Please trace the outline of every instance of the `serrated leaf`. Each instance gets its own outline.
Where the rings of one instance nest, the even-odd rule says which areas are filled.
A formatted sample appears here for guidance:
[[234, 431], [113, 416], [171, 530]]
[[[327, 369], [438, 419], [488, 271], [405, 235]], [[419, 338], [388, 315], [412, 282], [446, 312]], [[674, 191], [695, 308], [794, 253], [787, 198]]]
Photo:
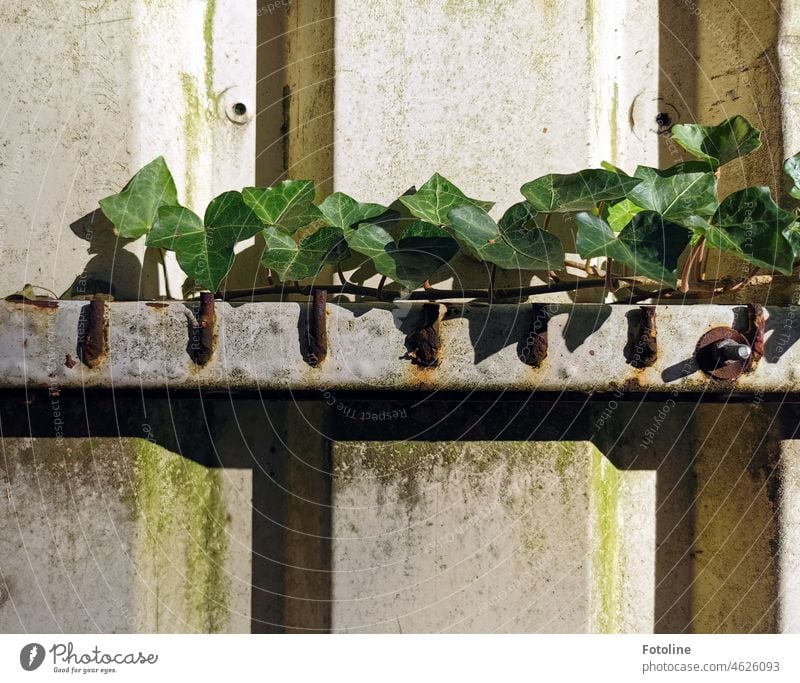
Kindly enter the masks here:
[[469, 198], [458, 188], [440, 174], [435, 173], [416, 193], [399, 197], [400, 201], [406, 206], [415, 217], [435, 225], [443, 225], [447, 223], [449, 211], [455, 207], [463, 205], [471, 205], [479, 207], [487, 211], [493, 207], [494, 203]]
[[253, 211], [244, 204], [241, 194], [237, 192], [226, 192], [214, 199], [207, 208], [204, 222], [188, 208], [177, 206], [164, 206], [159, 209], [155, 222], [147, 240], [148, 246], [164, 248], [175, 252], [179, 265], [185, 273], [214, 293], [233, 265], [235, 244], [260, 233], [264, 226]]
[[553, 235], [537, 229], [529, 231], [527, 236], [512, 230], [520, 249], [515, 249], [503, 236], [497, 223], [483, 210], [474, 206], [461, 206], [451, 210], [449, 215], [454, 233], [459, 241], [483, 260], [508, 270], [544, 270], [563, 266], [563, 250], [559, 240]]
[[716, 126], [707, 126], [696, 124], [676, 124], [671, 131], [673, 140], [695, 157], [707, 161], [716, 168], [738, 157], [747, 155], [761, 147], [761, 133], [745, 118], [738, 115], [726, 120]]
[[388, 211], [388, 208], [378, 204], [361, 203], [343, 193], [338, 192], [330, 195], [319, 205], [319, 209], [326, 220], [330, 225], [338, 227], [343, 230], [384, 214]]
[[315, 196], [314, 182], [310, 180], [286, 180], [273, 187], [266, 188], [248, 187], [243, 189], [242, 194], [245, 204], [250, 207], [265, 225], [278, 227], [288, 233], [292, 234], [298, 230], [322, 218], [322, 213], [313, 203]]
[[[787, 275], [791, 274], [795, 253], [793, 249], [795, 218], [793, 214], [778, 207], [773, 200], [768, 187], [752, 187], [731, 194], [721, 204], [711, 221], [698, 217], [692, 217], [688, 223], [689, 227], [704, 237], [709, 246], [732, 253], [744, 260], [769, 270], [775, 270]], [[792, 241], [786, 237], [787, 233], [792, 236]]]
[[342, 230], [334, 226], [325, 226], [298, 241], [287, 233], [271, 225], [263, 231], [267, 248], [262, 257], [262, 264], [277, 273], [281, 280], [300, 280], [316, 276], [328, 260], [331, 252], [343, 238]]
[[628, 198], [636, 204], [648, 210], [656, 211], [669, 220], [677, 222], [692, 215], [709, 216], [714, 213], [718, 205], [716, 197], [716, 177], [710, 173], [671, 173], [671, 169], [663, 171], [648, 167], [639, 166], [634, 175], [642, 181], [628, 193]]
[[159, 207], [178, 204], [176, 187], [173, 178], [164, 158], [158, 157], [138, 171], [120, 193], [101, 199], [99, 204], [103, 213], [114, 226], [116, 234], [127, 239], [135, 239], [148, 233], [152, 229]]
[[634, 216], [645, 210], [627, 198], [613, 205], [608, 209], [607, 222], [614, 232], [618, 232], [628, 225]]
[[521, 189], [522, 193], [535, 210], [546, 213], [590, 210], [601, 202], [621, 199], [642, 181], [638, 179], [620, 175], [616, 172], [600, 169], [588, 169], [572, 174], [548, 174], [523, 185]]
[[788, 158], [784, 161], [783, 168], [785, 173], [793, 182], [793, 187], [789, 189], [789, 194], [796, 199], [800, 199], [800, 152]]
[[357, 230], [348, 229], [345, 233], [346, 240], [352, 250], [371, 258], [378, 273], [382, 274], [409, 289], [415, 289], [431, 277], [437, 269], [451, 260], [458, 250], [458, 245], [449, 234], [437, 226], [423, 221], [417, 221], [403, 232], [396, 244], [390, 233], [380, 226], [364, 222]]
[[575, 215], [578, 226], [576, 245], [582, 258], [607, 257], [628, 267], [634, 276], [643, 276], [673, 287], [677, 285], [676, 271], [678, 258], [689, 242], [690, 232], [682, 227], [665, 219], [656, 212], [644, 211], [635, 215], [629, 224], [617, 236], [602, 218], [585, 212]]

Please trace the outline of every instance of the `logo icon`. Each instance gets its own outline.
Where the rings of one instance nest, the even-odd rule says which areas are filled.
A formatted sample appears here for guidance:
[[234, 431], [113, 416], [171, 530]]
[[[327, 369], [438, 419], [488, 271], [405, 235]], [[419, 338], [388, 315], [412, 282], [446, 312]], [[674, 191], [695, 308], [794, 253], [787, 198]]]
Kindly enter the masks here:
[[20, 663], [23, 669], [27, 671], [32, 671], [38, 668], [43, 663], [45, 656], [45, 651], [42, 645], [37, 643], [30, 643], [22, 648], [20, 655]]

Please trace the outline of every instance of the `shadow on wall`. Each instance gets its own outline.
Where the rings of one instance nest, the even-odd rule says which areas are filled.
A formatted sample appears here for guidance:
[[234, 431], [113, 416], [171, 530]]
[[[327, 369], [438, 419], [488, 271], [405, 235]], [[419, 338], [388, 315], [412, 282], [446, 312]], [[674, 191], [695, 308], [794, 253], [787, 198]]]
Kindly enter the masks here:
[[160, 294], [158, 283], [159, 253], [154, 249], [146, 249], [143, 264], [137, 255], [125, 248], [135, 241], [123, 239], [115, 234], [112, 225], [99, 208], [73, 222], [69, 227], [76, 236], [88, 243], [87, 253], [91, 257], [81, 273], [77, 274], [74, 281], [62, 296], [66, 298], [78, 298], [97, 294], [113, 296], [117, 300], [158, 299]]
[[[252, 400], [119, 397], [114, 405], [101, 395], [61, 399], [64, 438], [92, 436], [141, 437], [143, 421], [151, 427], [148, 438], [207, 467], [249, 468], [253, 469], [252, 632], [327, 631], [331, 629], [332, 516], [335, 510], [330, 446], [339, 441], [418, 442], [419, 467], [424, 467], [434, 442], [486, 442], [513, 443], [575, 441], [592, 441], [621, 473], [650, 470], [656, 474], [655, 521], [654, 632], [667, 633], [715, 630], [721, 632], [776, 631], [776, 527], [778, 518], [776, 454], [763, 447], [753, 451], [736, 447], [738, 438], [751, 445], [780, 432], [792, 435], [799, 415], [795, 405], [761, 407], [770, 420], [750, 419], [751, 404], [724, 404], [707, 409], [708, 434], [696, 416], [699, 406], [662, 399], [641, 403], [598, 399], [593, 402], [427, 400], [420, 410], [420, 399], [386, 401], [341, 393], [340, 397], [353, 411], [388, 412], [402, 408], [410, 418], [390, 423], [343, 419], [321, 401]], [[51, 403], [5, 398], [2, 403], [2, 437], [55, 437]], [[619, 519], [620, 529], [649, 520]]]

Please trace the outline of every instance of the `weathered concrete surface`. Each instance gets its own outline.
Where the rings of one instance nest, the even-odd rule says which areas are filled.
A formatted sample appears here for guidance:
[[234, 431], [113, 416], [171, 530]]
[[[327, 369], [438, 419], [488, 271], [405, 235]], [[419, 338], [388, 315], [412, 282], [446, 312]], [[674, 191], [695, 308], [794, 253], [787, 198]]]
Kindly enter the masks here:
[[[200, 212], [215, 194], [253, 182], [255, 129], [248, 121], [232, 122], [228, 115], [234, 102], [244, 103], [253, 115], [255, 104], [255, 7], [246, 12], [237, 0], [178, 0], [171, 2], [89, 0], [69, 3], [6, 1], [0, 10], [0, 42], [4, 47], [0, 84], [2, 126], [0, 130], [0, 255], [5, 265], [0, 282], [1, 294], [13, 292], [29, 282], [61, 293], [73, 286], [77, 292], [108, 291], [110, 282], [117, 298], [155, 297], [166, 292], [156, 252], [146, 252], [143, 241], [118, 240], [98, 209], [97, 200], [120, 189], [136, 170], [159, 155], [165, 156], [176, 178], [180, 199]], [[171, 256], [170, 294], [180, 296], [182, 276]]]
[[440, 363], [436, 369], [421, 369], [406, 359], [406, 338], [419, 320], [421, 307], [408, 305], [328, 305], [328, 357], [319, 368], [311, 368], [304, 360], [306, 306], [294, 303], [217, 304], [218, 346], [213, 358], [202, 368], [194, 364], [187, 351], [192, 310], [183, 304], [110, 303], [108, 358], [92, 369], [77, 361], [77, 341], [86, 303], [72, 301], [51, 308], [13, 302], [0, 302], [0, 388], [65, 388], [112, 387], [121, 388], [203, 388], [290, 390], [338, 388], [371, 390], [380, 389], [492, 391], [496, 390], [613, 392], [779, 392], [799, 390], [800, 347], [797, 343], [796, 307], [769, 307], [767, 311], [765, 355], [754, 370], [740, 377], [735, 385], [709, 380], [692, 359], [698, 339], [713, 327], [735, 325], [741, 329], [747, 325], [744, 307], [708, 306], [657, 306], [658, 359], [652, 367], [638, 370], [630, 366], [630, 340], [638, 313], [637, 307], [600, 305], [550, 306], [547, 360], [537, 369], [522, 362], [531, 323], [530, 306], [451, 306], [442, 309]]
[[248, 470], [209, 469], [143, 439], [7, 439], [3, 441], [0, 555], [0, 632], [248, 632], [250, 627], [250, 515], [251, 477]]
[[[472, 197], [495, 201], [497, 215], [523, 198], [518, 190], [523, 183], [550, 172], [570, 172], [606, 161], [632, 167], [639, 163], [656, 164], [658, 156], [657, 103], [658, 43], [650, 37], [657, 31], [658, 16], [650, 2], [565, 2], [515, 0], [406, 2], [399, 5], [378, 0], [336, 2], [335, 64], [336, 80], [333, 143], [334, 188], [366, 201], [390, 202], [410, 188], [426, 181], [435, 172], [440, 172]], [[431, 282], [485, 286], [488, 276], [486, 268], [463, 254], [437, 272]], [[361, 258], [355, 258], [349, 263], [351, 280], [377, 282], [373, 269]], [[533, 272], [500, 273], [496, 282], [513, 286], [539, 280]], [[550, 228], [564, 240], [567, 251], [574, 251], [573, 225], [555, 219]], [[585, 290], [576, 296], [579, 301], [598, 301], [599, 293]], [[572, 295], [560, 294], [550, 299], [569, 302]]]
[[[585, 632], [591, 619], [591, 569], [594, 558], [588, 520], [591, 514], [589, 482], [594, 450], [591, 444], [459, 443], [337, 443], [333, 456], [334, 497], [333, 556], [333, 630], [339, 632]], [[566, 526], [555, 520], [570, 520]]]

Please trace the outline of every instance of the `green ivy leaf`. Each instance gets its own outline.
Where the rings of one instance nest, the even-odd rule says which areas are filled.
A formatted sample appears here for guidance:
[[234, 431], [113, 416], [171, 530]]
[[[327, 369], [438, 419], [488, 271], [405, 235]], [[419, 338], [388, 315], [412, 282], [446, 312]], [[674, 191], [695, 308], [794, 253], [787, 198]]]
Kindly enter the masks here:
[[672, 169], [661, 171], [649, 167], [639, 166], [634, 175], [642, 181], [628, 193], [628, 198], [640, 207], [660, 213], [669, 220], [677, 222], [692, 215], [709, 216], [714, 213], [718, 205], [716, 198], [716, 177], [710, 173], [672, 173]]
[[99, 204], [103, 213], [114, 226], [116, 234], [127, 239], [135, 239], [146, 234], [151, 230], [159, 208], [163, 206], [173, 206], [178, 204], [176, 187], [173, 178], [164, 158], [158, 157], [138, 171], [120, 193], [101, 199]]
[[558, 238], [550, 233], [536, 229], [513, 228], [508, 231], [514, 241], [516, 248], [505, 239], [497, 223], [483, 210], [474, 206], [461, 206], [451, 210], [449, 216], [456, 237], [470, 250], [483, 260], [509, 270], [545, 270], [563, 266], [563, 249]]
[[792, 188], [789, 190], [789, 194], [796, 199], [800, 199], [800, 152], [788, 158], [784, 162], [783, 167], [784, 171], [794, 183]]
[[520, 268], [539, 270], [549, 270], [563, 267], [564, 259], [564, 251], [560, 239], [555, 235], [544, 230], [538, 228], [534, 219], [536, 212], [528, 202], [521, 202], [511, 207], [498, 222], [499, 232], [505, 242], [523, 258], [519, 265]]
[[604, 256], [627, 266], [635, 276], [644, 276], [673, 287], [677, 286], [676, 270], [678, 258], [689, 242], [690, 232], [682, 227], [665, 219], [656, 212], [644, 211], [635, 215], [629, 224], [617, 236], [602, 218], [585, 212], [575, 215], [578, 226], [576, 245], [581, 258], [591, 258]]
[[327, 197], [319, 206], [320, 211], [330, 225], [340, 228], [344, 230], [353, 226], [382, 215], [387, 212], [388, 208], [378, 204], [361, 203], [343, 193], [337, 192]]
[[188, 208], [177, 206], [164, 206], [159, 209], [152, 229], [147, 238], [148, 246], [164, 248], [175, 252], [179, 264], [184, 272], [212, 292], [216, 291], [232, 267], [234, 259], [234, 246], [238, 242], [256, 235], [263, 229], [263, 225], [256, 215], [243, 201], [241, 194], [237, 192], [226, 192], [214, 199], [207, 208], [204, 222]]
[[450, 209], [463, 205], [471, 205], [479, 207], [487, 211], [494, 207], [493, 203], [468, 198], [459, 188], [436, 172], [416, 193], [400, 197], [400, 201], [406, 206], [415, 217], [435, 225], [443, 225], [447, 223]]
[[618, 232], [628, 225], [635, 215], [645, 210], [630, 200], [625, 199], [613, 205], [608, 209], [607, 222], [614, 232]]
[[601, 161], [600, 165], [602, 169], [612, 172], [624, 177], [631, 177], [627, 173], [615, 165], [607, 161]]
[[528, 201], [524, 201], [512, 205], [504, 214], [501, 218], [498, 223], [501, 232], [522, 228], [528, 229], [536, 227], [535, 217], [537, 212]]
[[795, 218], [793, 214], [778, 207], [773, 200], [768, 187], [752, 187], [731, 194], [721, 204], [710, 222], [700, 217], [692, 217], [687, 225], [704, 237], [710, 247], [733, 253], [744, 260], [769, 270], [775, 270], [787, 275], [791, 274], [795, 251], [792, 245], [795, 240]]
[[314, 182], [310, 180], [286, 180], [273, 187], [265, 188], [248, 187], [243, 189], [242, 194], [244, 201], [255, 213], [262, 222], [268, 226], [275, 226], [291, 234], [304, 227], [322, 218], [322, 213], [313, 203], [315, 196]]
[[641, 182], [639, 179], [621, 175], [615, 172], [601, 169], [589, 169], [571, 174], [549, 174], [522, 185], [521, 192], [536, 211], [547, 213], [580, 211], [592, 209], [601, 202], [614, 200], [622, 198]]
[[340, 228], [333, 226], [325, 226], [299, 240], [272, 225], [263, 230], [267, 248], [262, 257], [262, 264], [277, 273], [281, 280], [300, 280], [316, 276], [329, 259], [332, 252], [343, 239], [343, 233]]
[[783, 230], [782, 234], [791, 247], [794, 259], [800, 258], [800, 224], [796, 221]]
[[672, 129], [672, 137], [678, 144], [695, 157], [707, 161], [715, 168], [741, 156], [745, 156], [761, 147], [761, 133], [744, 117], [737, 115], [726, 120], [716, 126], [706, 126], [695, 124], [677, 124]]
[[424, 221], [417, 221], [407, 228], [402, 234], [396, 244], [390, 233], [380, 226], [368, 223], [362, 224], [357, 230], [349, 229], [345, 231], [345, 237], [351, 249], [372, 259], [377, 272], [399, 283], [409, 289], [415, 289], [431, 277], [439, 267], [450, 261], [458, 251], [458, 244], [448, 233], [435, 225]]

